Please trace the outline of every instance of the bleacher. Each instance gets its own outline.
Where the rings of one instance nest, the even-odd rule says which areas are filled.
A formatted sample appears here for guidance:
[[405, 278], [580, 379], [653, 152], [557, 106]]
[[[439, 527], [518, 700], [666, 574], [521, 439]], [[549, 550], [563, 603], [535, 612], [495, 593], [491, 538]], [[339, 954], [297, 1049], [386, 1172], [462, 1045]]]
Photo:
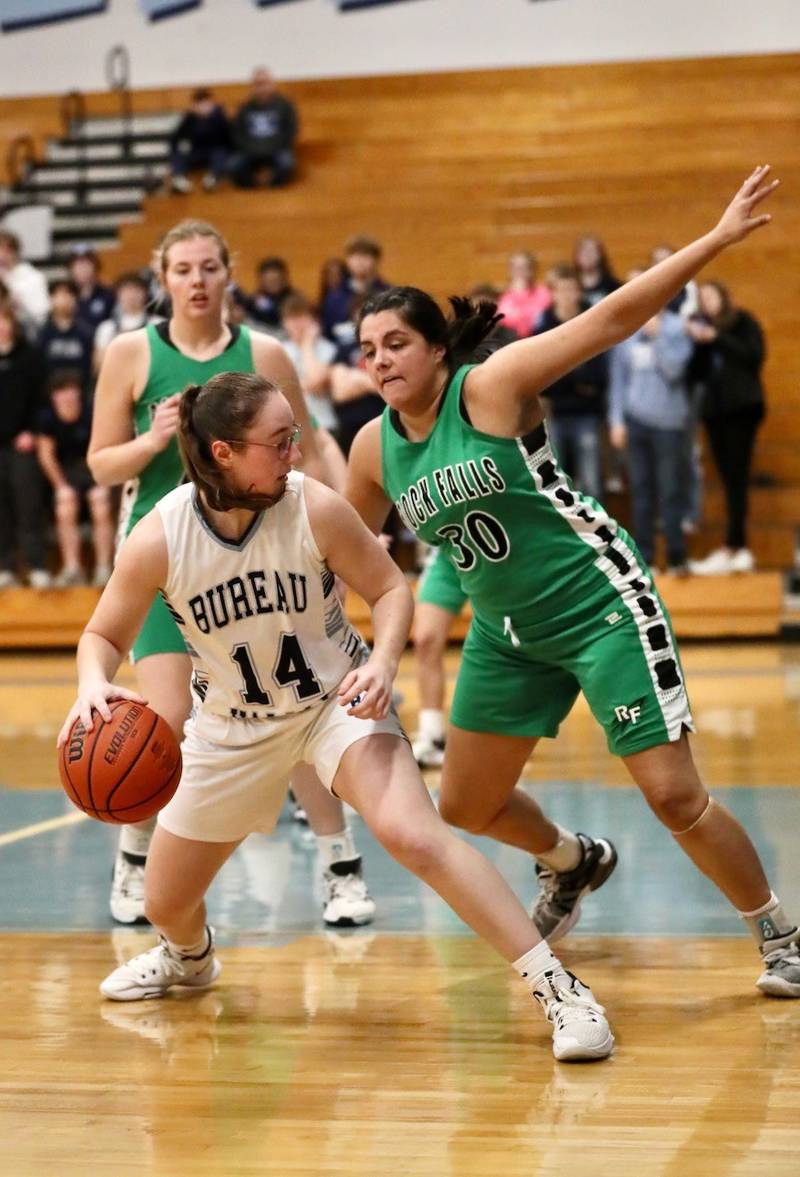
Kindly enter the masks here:
[[[65, 229], [73, 206], [73, 232], [87, 231], [85, 205], [119, 200], [125, 211], [104, 211], [105, 277], [144, 264], [161, 232], [184, 215], [200, 216], [214, 222], [230, 239], [242, 285], [251, 286], [256, 261], [268, 253], [287, 257], [295, 286], [315, 295], [322, 260], [339, 253], [347, 235], [364, 230], [385, 245], [384, 272], [393, 281], [415, 283], [443, 298], [483, 280], [502, 283], [507, 255], [515, 249], [534, 249], [544, 268], [569, 256], [575, 236], [589, 230], [605, 238], [618, 273], [643, 260], [653, 245], [665, 240], [680, 244], [713, 225], [727, 199], [756, 163], [769, 161], [783, 181], [770, 229], [719, 259], [708, 274], [729, 283], [736, 301], [756, 314], [765, 327], [770, 351], [765, 374], [769, 411], [756, 451], [751, 544], [759, 569], [773, 573], [769, 588], [749, 578], [725, 589], [690, 579], [678, 592], [696, 595], [709, 632], [720, 633], [717, 617], [750, 585], [756, 600], [779, 602], [758, 632], [778, 632], [781, 574], [794, 565], [800, 506], [800, 357], [794, 344], [796, 280], [794, 237], [800, 202], [800, 141], [795, 130], [800, 87], [797, 56], [787, 55], [308, 81], [282, 85], [302, 114], [298, 181], [282, 191], [244, 192], [229, 188], [179, 198], [150, 194], [164, 161], [157, 137], [188, 101], [188, 88], [144, 90], [132, 93], [133, 126], [97, 121], [119, 119], [117, 94], [85, 94], [86, 123], [62, 126], [56, 98], [19, 99], [0, 104], [0, 139], [6, 144], [20, 132], [32, 135], [39, 155], [51, 166], [32, 170], [27, 179], [44, 193], [48, 175], [64, 186], [55, 191]], [[721, 541], [723, 507], [711, 473], [703, 529], [691, 540], [691, 555], [701, 555]], [[137, 173], [127, 188], [123, 172], [114, 172], [115, 149], [126, 132], [147, 164], [120, 157], [117, 165]], [[247, 86], [216, 86], [215, 95], [232, 110], [245, 97]], [[106, 162], [93, 164], [83, 142], [102, 136]], [[105, 187], [91, 190], [92, 173], [105, 167]], [[612, 499], [608, 506], [624, 518], [624, 503]], [[46, 609], [49, 594], [38, 599], [38, 613]], [[62, 178], [73, 161], [76, 179]]]

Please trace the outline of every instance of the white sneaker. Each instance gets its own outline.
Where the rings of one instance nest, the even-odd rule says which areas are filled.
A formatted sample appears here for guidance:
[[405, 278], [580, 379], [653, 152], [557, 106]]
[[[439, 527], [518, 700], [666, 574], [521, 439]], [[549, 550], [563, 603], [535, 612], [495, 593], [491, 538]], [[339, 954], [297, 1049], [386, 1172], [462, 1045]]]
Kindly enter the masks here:
[[800, 998], [800, 944], [795, 930], [792, 938], [777, 947], [766, 942], [762, 949], [763, 960], [766, 967], [756, 983], [760, 991], [770, 996], [789, 998]]
[[41, 569], [34, 569], [29, 571], [28, 578], [29, 586], [36, 590], [45, 590], [53, 587], [53, 579], [51, 575], [47, 570]]
[[20, 586], [20, 582], [11, 570], [0, 570], [0, 590], [15, 588]]
[[209, 172], [204, 175], [202, 182], [202, 186], [204, 191], [209, 193], [214, 191], [218, 185], [218, 179], [214, 174]]
[[532, 994], [542, 1007], [546, 1017], [553, 1025], [553, 1055], [559, 1061], [593, 1060], [607, 1058], [614, 1048], [614, 1039], [605, 1015], [604, 1007], [597, 1003], [590, 989], [568, 970], [554, 971], [548, 969], [537, 988], [531, 988]]
[[323, 873], [324, 902], [323, 907], [323, 920], [326, 925], [340, 927], [364, 925], [371, 922], [375, 915], [375, 904], [369, 893], [362, 875], [361, 860], [360, 856], [353, 859], [335, 862]]
[[129, 925], [147, 923], [144, 907], [144, 884], [145, 864], [131, 859], [122, 850], [118, 850], [112, 874], [112, 884], [110, 898], [110, 909], [113, 919], [119, 923]]
[[104, 588], [110, 578], [112, 570], [108, 565], [98, 564], [95, 568], [91, 581], [92, 587], [99, 588]]
[[193, 190], [193, 184], [186, 176], [173, 176], [171, 180], [171, 189], [174, 193], [187, 194]]
[[412, 742], [412, 751], [419, 768], [437, 768], [442, 766], [444, 759], [444, 740], [434, 740], [427, 736], [418, 734]]
[[179, 986], [198, 989], [210, 986], [220, 974], [221, 966], [215, 956], [213, 930], [206, 926], [207, 946], [199, 957], [180, 956], [174, 953], [162, 935], [159, 940], [159, 944], [148, 951], [137, 956], [112, 972], [100, 985], [100, 992], [107, 998], [117, 1001], [134, 1001], [162, 997], [170, 987]]
[[727, 548], [721, 548], [714, 551], [701, 560], [689, 562], [689, 570], [694, 575], [726, 575], [732, 573], [732, 557]]
[[730, 560], [730, 571], [734, 573], [748, 573], [754, 571], [755, 567], [755, 560], [753, 554], [749, 549], [741, 548], [734, 553]]
[[63, 568], [56, 576], [53, 580], [53, 587], [61, 589], [76, 587], [85, 585], [86, 580], [82, 569], [70, 568]]

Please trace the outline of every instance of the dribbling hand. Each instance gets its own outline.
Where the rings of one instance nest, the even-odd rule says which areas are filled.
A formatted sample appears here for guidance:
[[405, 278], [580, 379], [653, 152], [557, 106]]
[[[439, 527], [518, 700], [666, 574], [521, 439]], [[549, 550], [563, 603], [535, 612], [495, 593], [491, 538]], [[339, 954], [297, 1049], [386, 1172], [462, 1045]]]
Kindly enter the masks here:
[[770, 165], [761, 165], [747, 178], [729, 205], [719, 222], [714, 232], [721, 237], [724, 245], [730, 245], [742, 240], [755, 230], [769, 223], [772, 216], [768, 213], [754, 215], [754, 209], [772, 193], [779, 186], [780, 180], [769, 180]]
[[135, 692], [104, 681], [99, 681], [82, 690], [69, 712], [57, 738], [57, 748], [61, 748], [66, 741], [76, 718], [80, 718], [87, 733], [93, 729], [93, 710], [97, 712], [106, 723], [112, 719], [108, 703], [115, 700], [127, 700], [146, 705], [147, 701]]

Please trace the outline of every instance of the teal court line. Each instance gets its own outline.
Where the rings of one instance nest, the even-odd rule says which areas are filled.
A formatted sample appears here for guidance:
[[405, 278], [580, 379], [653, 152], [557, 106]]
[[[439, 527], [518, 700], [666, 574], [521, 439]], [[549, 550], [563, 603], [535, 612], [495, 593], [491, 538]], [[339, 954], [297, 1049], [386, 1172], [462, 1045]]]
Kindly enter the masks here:
[[[717, 891], [693, 867], [649, 811], [637, 789], [561, 782], [532, 786], [531, 791], [559, 824], [613, 838], [620, 855], [620, 864], [605, 888], [585, 901], [580, 934], [650, 935], [742, 935], [746, 932]], [[0, 792], [0, 836], [40, 822], [70, 817], [70, 823], [0, 846], [0, 931], [102, 931], [113, 927], [107, 908], [110, 870], [116, 846], [117, 829], [92, 820], [82, 821], [63, 796], [52, 789], [29, 792]], [[313, 843], [285, 813], [273, 837], [251, 836], [222, 871], [209, 893], [209, 910], [222, 942], [315, 934], [321, 930], [319, 894], [316, 885]], [[800, 855], [797, 851], [797, 816], [800, 811], [800, 788], [715, 788], [715, 796], [729, 806], [745, 824], [762, 855], [772, 884], [789, 912], [800, 912]], [[437, 896], [392, 861], [371, 837], [355, 814], [350, 818], [379, 913], [372, 930], [385, 933], [460, 934], [468, 931]], [[521, 852], [486, 839], [469, 838], [490, 856], [526, 904], [535, 892], [531, 860]]]

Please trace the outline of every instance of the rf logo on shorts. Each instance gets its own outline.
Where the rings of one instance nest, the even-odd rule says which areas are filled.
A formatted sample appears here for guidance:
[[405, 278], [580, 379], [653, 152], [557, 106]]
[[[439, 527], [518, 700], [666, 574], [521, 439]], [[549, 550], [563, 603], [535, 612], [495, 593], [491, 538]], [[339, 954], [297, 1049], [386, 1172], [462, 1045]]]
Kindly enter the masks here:
[[631, 705], [621, 705], [614, 708], [616, 720], [620, 723], [629, 723], [635, 726], [640, 719], [643, 707], [641, 700], [635, 704]]

